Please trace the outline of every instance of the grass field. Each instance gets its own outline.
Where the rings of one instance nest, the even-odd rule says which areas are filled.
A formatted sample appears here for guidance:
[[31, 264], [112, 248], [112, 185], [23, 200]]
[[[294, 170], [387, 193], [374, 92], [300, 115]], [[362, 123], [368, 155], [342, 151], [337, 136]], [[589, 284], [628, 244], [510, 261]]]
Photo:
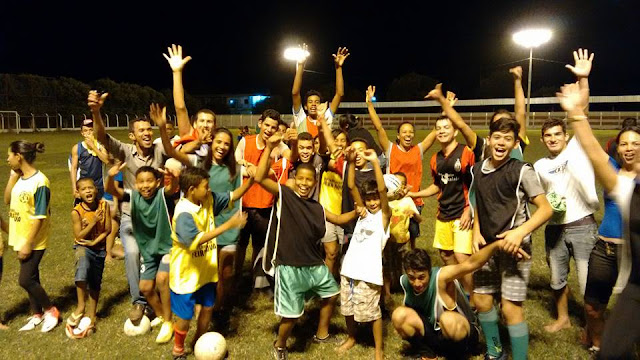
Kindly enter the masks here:
[[[99, 305], [97, 332], [89, 338], [77, 341], [65, 337], [63, 326], [59, 326], [51, 333], [43, 334], [37, 331], [22, 334], [17, 331], [27, 320], [29, 309], [26, 293], [17, 285], [18, 263], [15, 253], [6, 248], [4, 259], [4, 272], [0, 288], [0, 315], [11, 329], [0, 333], [0, 359], [170, 359], [171, 344], [157, 346], [154, 341], [157, 329], [150, 335], [134, 338], [125, 336], [121, 328], [128, 314], [130, 301], [123, 262], [108, 263], [104, 272], [103, 288]], [[76, 304], [70, 213], [72, 201], [67, 160], [70, 149], [80, 138], [79, 133], [60, 132], [56, 133], [16, 134], [0, 134], [0, 147], [6, 148], [10, 142], [19, 139], [45, 142], [46, 152], [37, 156], [36, 165], [51, 180], [52, 196], [52, 230], [48, 248], [41, 265], [41, 281], [65, 320]], [[545, 261], [543, 231], [538, 230], [534, 235], [534, 259], [525, 311], [530, 331], [530, 359], [586, 359], [588, 354], [578, 343], [580, 327], [584, 321], [581, 296], [574, 296], [570, 302], [570, 312], [574, 328], [554, 334], [544, 333], [543, 326], [554, 318], [552, 294], [549, 285], [549, 271]], [[247, 294], [235, 300], [236, 306], [232, 318], [232, 325], [227, 338], [231, 359], [270, 359], [278, 322], [273, 312], [273, 304], [266, 295]], [[300, 320], [289, 343], [291, 359], [328, 359], [336, 356], [332, 345], [317, 345], [312, 342], [318, 315], [317, 305], [312, 301], [305, 314]], [[422, 235], [418, 240], [418, 247], [431, 249], [436, 202], [428, 198], [422, 215], [427, 219], [422, 225]], [[396, 334], [387, 318], [385, 322], [385, 353], [387, 359], [399, 359], [405, 345]], [[345, 357], [351, 359], [369, 359], [373, 357], [373, 342], [369, 327], [363, 327], [363, 342], [352, 349]], [[526, 151], [526, 160], [533, 162], [546, 154], [546, 150], [539, 140], [539, 130], [528, 133], [532, 140]], [[344, 319], [337, 309], [332, 320], [331, 333], [346, 334]], [[0, 166], [0, 189], [4, 190], [9, 170], [4, 160]], [[601, 143], [614, 134], [614, 132], [598, 132]], [[572, 271], [570, 282], [571, 289], [577, 289], [576, 277]], [[423, 186], [431, 182], [429, 171], [424, 171]], [[428, 169], [428, 158], [437, 150], [435, 146], [425, 158], [424, 168]], [[126, 139], [126, 132], [113, 132], [119, 139]], [[7, 206], [0, 206], [1, 214], [6, 219]], [[402, 294], [395, 294], [396, 304], [402, 303]], [[432, 259], [439, 264], [439, 257], [432, 251]], [[508, 344], [506, 329], [502, 340]], [[421, 138], [426, 132], [420, 131], [416, 137]], [[247, 285], [243, 281], [238, 286]]]

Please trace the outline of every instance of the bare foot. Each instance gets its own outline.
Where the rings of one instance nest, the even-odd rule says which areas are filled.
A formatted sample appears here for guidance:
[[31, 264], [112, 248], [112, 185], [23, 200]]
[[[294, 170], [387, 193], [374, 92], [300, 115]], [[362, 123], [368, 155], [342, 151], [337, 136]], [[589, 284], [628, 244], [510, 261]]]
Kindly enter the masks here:
[[0, 323], [0, 330], [8, 330], [9, 328], [8, 326], [1, 322]]
[[569, 319], [559, 319], [544, 327], [545, 331], [549, 332], [550, 333], [554, 333], [559, 331], [565, 329], [571, 328], [571, 324]]
[[343, 353], [347, 351], [352, 348], [355, 344], [356, 343], [355, 338], [349, 337], [335, 350], [339, 353]]

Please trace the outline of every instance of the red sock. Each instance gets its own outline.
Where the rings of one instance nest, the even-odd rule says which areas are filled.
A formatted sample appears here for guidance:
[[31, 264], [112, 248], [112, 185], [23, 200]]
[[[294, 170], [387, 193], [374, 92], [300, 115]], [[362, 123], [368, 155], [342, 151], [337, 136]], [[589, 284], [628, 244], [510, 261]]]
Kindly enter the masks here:
[[181, 353], [184, 352], [184, 344], [186, 337], [188, 331], [182, 331], [176, 328], [175, 324], [174, 326], [174, 347], [173, 351], [177, 353]]

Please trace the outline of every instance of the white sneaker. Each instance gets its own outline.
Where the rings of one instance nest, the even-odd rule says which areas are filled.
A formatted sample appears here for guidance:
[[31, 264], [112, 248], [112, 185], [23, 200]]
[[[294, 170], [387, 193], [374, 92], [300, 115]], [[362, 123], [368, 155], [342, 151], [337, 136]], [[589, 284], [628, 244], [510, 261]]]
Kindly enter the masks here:
[[51, 309], [45, 312], [44, 317], [44, 321], [41, 330], [41, 332], [48, 332], [52, 330], [59, 322], [59, 314], [58, 310], [54, 307], [51, 308]]
[[23, 326], [23, 327], [18, 330], [21, 331], [29, 331], [34, 330], [36, 326], [43, 322], [43, 317], [40, 315], [34, 315], [29, 318], [28, 323]]
[[160, 325], [164, 323], [164, 320], [162, 316], [157, 316], [150, 322], [150, 326], [153, 328]]

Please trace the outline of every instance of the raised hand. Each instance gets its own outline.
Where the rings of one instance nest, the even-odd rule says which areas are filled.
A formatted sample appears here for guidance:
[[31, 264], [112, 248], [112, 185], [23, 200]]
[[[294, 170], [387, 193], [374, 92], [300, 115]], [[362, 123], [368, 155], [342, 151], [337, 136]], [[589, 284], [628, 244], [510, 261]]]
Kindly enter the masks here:
[[514, 80], [522, 80], [522, 75], [523, 71], [521, 66], [517, 66], [509, 69], [509, 73], [513, 75]]
[[155, 124], [156, 126], [161, 127], [166, 126], [166, 107], [162, 107], [158, 104], [151, 103], [149, 113], [151, 119]]
[[575, 63], [575, 67], [568, 64], [565, 67], [572, 71], [577, 78], [584, 78], [588, 77], [592, 68], [592, 64], [594, 57], [594, 53], [589, 54], [588, 49], [579, 49], [573, 52]]
[[108, 171], [108, 176], [113, 177], [114, 177], [128, 165], [124, 162], [120, 162], [119, 160], [114, 163], [114, 164]]
[[198, 138], [202, 144], [208, 144], [212, 143], [212, 135], [211, 130], [205, 127], [197, 129], [198, 137]]
[[278, 132], [276, 132], [270, 137], [269, 138], [267, 142], [267, 146], [268, 146], [272, 149], [273, 149], [278, 146], [278, 144], [282, 141], [283, 135]]
[[573, 83], [571, 84], [567, 84], [561, 87], [560, 92], [557, 92], [556, 95], [563, 109], [569, 113], [578, 113], [578, 115], [584, 115], [584, 109], [587, 107], [589, 98], [589, 89], [581, 88], [578, 83]]
[[283, 141], [287, 142], [292, 141], [296, 141], [298, 137], [297, 129], [289, 127], [291, 128], [287, 128], [287, 129], [283, 135]]
[[181, 72], [186, 64], [192, 59], [191, 56], [183, 57], [182, 50], [182, 46], [178, 45], [172, 44], [172, 47], [168, 47], [168, 54], [162, 54], [168, 62], [173, 72]]
[[95, 90], [91, 90], [89, 93], [87, 101], [88, 105], [92, 112], [99, 112], [108, 96], [108, 93], [104, 93], [100, 94]]
[[436, 85], [434, 89], [429, 92], [425, 98], [425, 99], [429, 99], [434, 100], [441, 102], [445, 100], [446, 100], [442, 92], [442, 83], [440, 83]]
[[339, 47], [337, 52], [336, 54], [332, 54], [334, 61], [335, 67], [338, 68], [343, 66], [344, 62], [346, 59], [350, 54], [347, 48], [345, 47]]
[[357, 156], [355, 147], [349, 146], [344, 150], [346, 157], [347, 161], [352, 163], [355, 162], [356, 154]]
[[378, 161], [378, 158], [376, 153], [375, 150], [371, 149], [367, 149], [363, 151], [362, 156], [364, 159], [370, 162], [373, 162]]
[[371, 104], [373, 100], [372, 100], [375, 95], [376, 88], [374, 87], [376, 86], [369, 85], [366, 91], [366, 102], [367, 104]]
[[317, 105], [316, 110], [316, 112], [318, 116], [318, 120], [323, 121], [325, 120], [325, 114], [328, 107], [328, 103], [326, 102], [325, 102]]
[[449, 104], [453, 107], [458, 100], [455, 93], [451, 91], [447, 91], [446, 94], [446, 99]]

